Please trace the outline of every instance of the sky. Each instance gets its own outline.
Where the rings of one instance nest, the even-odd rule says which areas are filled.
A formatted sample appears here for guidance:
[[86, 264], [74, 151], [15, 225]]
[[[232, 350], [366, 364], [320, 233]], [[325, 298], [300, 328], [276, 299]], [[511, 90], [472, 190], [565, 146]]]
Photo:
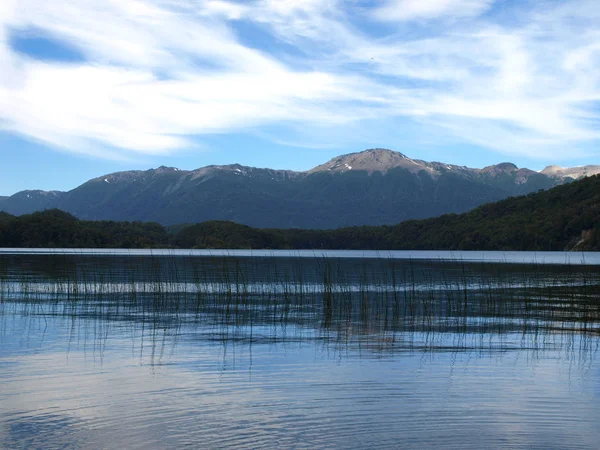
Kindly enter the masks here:
[[410, 157], [477, 167], [508, 161], [536, 170], [551, 164], [566, 166], [600, 163], [600, 1], [594, 0], [64, 0], [0, 0], [0, 195], [10, 195], [23, 189], [68, 190], [94, 177], [120, 170], [147, 169], [164, 165], [189, 170], [211, 164], [241, 163], [250, 166], [307, 170], [338, 155], [378, 147], [401, 151]]

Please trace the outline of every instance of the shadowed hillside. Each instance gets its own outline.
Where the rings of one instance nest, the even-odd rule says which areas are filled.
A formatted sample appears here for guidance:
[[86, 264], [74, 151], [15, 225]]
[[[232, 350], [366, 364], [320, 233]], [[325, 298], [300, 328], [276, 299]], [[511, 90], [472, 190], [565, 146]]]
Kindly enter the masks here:
[[348, 226], [377, 225], [391, 225], [405, 220], [436, 217], [442, 214], [466, 212], [482, 204], [553, 187], [566, 181], [559, 176], [549, 176], [508, 163], [504, 163], [479, 169], [413, 159], [399, 152], [383, 149], [372, 149], [337, 157], [307, 172], [253, 168], [237, 164], [206, 167], [194, 170], [181, 170], [170, 167], [160, 167], [152, 170], [119, 172], [95, 178], [68, 192], [24, 191], [0, 200], [0, 210], [16, 215], [57, 208], [85, 220], [139, 221], [160, 223], [165, 226], [214, 220], [235, 222], [262, 228], [302, 228], [331, 229]]
[[185, 247], [258, 248], [389, 249], [535, 250], [562, 250], [567, 249], [590, 250], [600, 249], [600, 177], [594, 176], [546, 191], [487, 204], [467, 213], [459, 215], [451, 214], [432, 219], [404, 222], [394, 226], [368, 227], [351, 227], [328, 231], [312, 230], [259, 230], [232, 224], [205, 223], [184, 229], [175, 238], [176, 244]]
[[0, 212], [0, 247], [35, 247], [154, 248], [167, 247], [190, 248], [343, 249], [389, 249], [490, 250], [600, 250], [600, 176], [594, 176], [546, 191], [487, 204], [465, 214], [450, 214], [432, 219], [407, 221], [393, 226], [367, 226], [342, 228], [334, 230], [260, 229], [225, 221], [211, 221], [189, 226], [166, 228], [156, 223], [99, 221], [84, 221], [58, 210], [53, 210], [16, 217]]

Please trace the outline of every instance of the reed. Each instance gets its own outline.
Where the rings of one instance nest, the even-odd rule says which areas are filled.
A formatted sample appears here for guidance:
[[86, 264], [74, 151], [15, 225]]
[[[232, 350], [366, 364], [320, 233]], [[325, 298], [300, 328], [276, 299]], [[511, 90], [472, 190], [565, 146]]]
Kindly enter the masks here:
[[115, 257], [72, 255], [32, 259], [25, 265], [16, 256], [0, 259], [0, 300], [2, 315], [7, 315], [7, 305], [20, 309], [19, 314], [42, 317], [60, 315], [72, 318], [93, 317], [101, 336], [107, 337], [116, 321], [137, 321], [152, 330], [151, 341], [169, 332], [177, 334], [182, 329], [195, 329], [208, 339], [248, 342], [270, 340], [296, 342], [310, 339], [322, 341], [339, 348], [358, 345], [362, 348], [432, 350], [450, 345], [465, 348], [482, 348], [486, 339], [495, 350], [515, 346], [514, 336], [522, 335], [522, 346], [539, 346], [540, 335], [545, 345], [551, 346], [567, 336], [598, 336], [600, 328], [600, 277], [595, 267], [489, 264], [443, 261], [405, 261], [382, 258], [370, 260], [346, 260], [331, 258], [247, 258], [227, 256], [197, 258], [190, 256], [168, 257], [158, 255]]

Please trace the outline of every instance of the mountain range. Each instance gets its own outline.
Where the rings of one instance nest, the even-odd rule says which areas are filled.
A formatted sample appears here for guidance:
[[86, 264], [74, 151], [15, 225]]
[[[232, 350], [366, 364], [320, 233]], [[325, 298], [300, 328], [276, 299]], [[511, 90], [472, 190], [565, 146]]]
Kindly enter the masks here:
[[395, 225], [346, 227], [332, 230], [288, 229], [271, 229], [251, 227], [228, 221], [207, 221], [193, 225], [165, 227], [157, 223], [80, 220], [65, 212], [55, 209], [18, 216], [0, 212], [0, 248], [93, 248], [266, 249], [315, 249], [392, 250], [484, 250], [507, 251], [600, 251], [600, 174], [560, 185], [551, 189], [486, 204], [464, 214], [448, 214], [434, 218], [419, 220], [408, 220]]
[[600, 166], [569, 168], [550, 166], [540, 172], [518, 167], [511, 163], [503, 163], [479, 169], [413, 159], [401, 153], [385, 149], [372, 149], [337, 157], [308, 171], [262, 169], [238, 165], [211, 166], [189, 171], [165, 166], [145, 171], [129, 171], [110, 174], [93, 179], [68, 192], [31, 190], [0, 198], [0, 210], [17, 216], [56, 207], [81, 219], [156, 222], [166, 225], [201, 222], [211, 220], [227, 220], [256, 227], [271, 228], [303, 228], [324, 229], [358, 225], [376, 225], [393, 224], [410, 219], [418, 219], [468, 211], [482, 204], [550, 188], [583, 177], [600, 173]]

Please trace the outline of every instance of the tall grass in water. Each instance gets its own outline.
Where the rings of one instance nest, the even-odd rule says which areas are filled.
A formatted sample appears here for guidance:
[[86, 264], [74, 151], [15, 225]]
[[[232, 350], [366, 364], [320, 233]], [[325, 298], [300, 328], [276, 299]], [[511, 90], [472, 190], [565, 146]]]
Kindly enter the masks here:
[[10, 312], [42, 317], [50, 314], [89, 319], [102, 330], [102, 336], [109, 336], [112, 325], [125, 322], [139, 323], [152, 330], [155, 339], [164, 334], [194, 330], [201, 338], [224, 342], [292, 342], [316, 340], [346, 348], [355, 345], [361, 348], [435, 350], [450, 347], [485, 350], [540, 345], [538, 337], [543, 334], [546, 344], [559, 345], [566, 336], [598, 336], [600, 320], [600, 280], [595, 269], [588, 266], [557, 266], [461, 263], [446, 261], [404, 261], [387, 258], [347, 260], [323, 257], [311, 259], [301, 258], [183, 257], [146, 256], [115, 257], [75, 255], [43, 256], [14, 256], [0, 260], [0, 306], [5, 316], [7, 304], [13, 305]]

